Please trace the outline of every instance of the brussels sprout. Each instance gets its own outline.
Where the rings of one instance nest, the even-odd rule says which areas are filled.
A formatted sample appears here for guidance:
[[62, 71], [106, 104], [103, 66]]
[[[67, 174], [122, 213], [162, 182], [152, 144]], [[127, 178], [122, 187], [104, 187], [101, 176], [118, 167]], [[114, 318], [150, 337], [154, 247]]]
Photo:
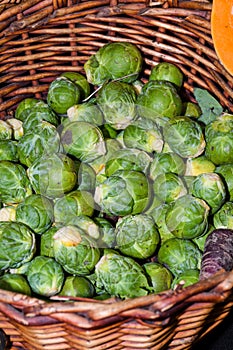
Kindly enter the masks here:
[[41, 127], [39, 132], [35, 132], [35, 130], [29, 131], [23, 136], [22, 136], [18, 142], [18, 149], [19, 159], [20, 163], [25, 165], [29, 167], [35, 161], [40, 157], [45, 154], [54, 153], [59, 152], [61, 147], [60, 144], [60, 137], [54, 125], [47, 122], [42, 122]]
[[14, 163], [9, 161], [4, 161], [0, 161], [0, 200], [4, 203], [8, 205], [16, 203], [19, 203], [25, 199], [28, 195], [32, 194], [32, 190], [30, 182], [28, 178], [25, 170], [21, 164]]
[[19, 160], [17, 144], [17, 141], [11, 140], [0, 140], [0, 161], [5, 160], [16, 162]]
[[140, 213], [145, 210], [149, 200], [149, 183], [146, 177], [143, 173], [135, 171], [123, 170], [119, 170], [108, 178], [102, 183], [97, 186], [95, 192], [94, 196], [95, 202], [100, 206], [100, 210], [110, 215], [119, 216], [130, 214], [136, 214]]
[[27, 273], [27, 278], [30, 286], [33, 292], [39, 295], [49, 297], [59, 293], [63, 285], [64, 279], [64, 273], [62, 268], [60, 264], [52, 258], [43, 256], [37, 256], [30, 262]]
[[143, 268], [144, 268], [148, 277], [149, 283], [154, 294], [155, 293], [159, 293], [166, 290], [169, 290], [171, 286], [173, 278], [172, 274], [169, 269], [168, 269], [164, 266], [158, 263], [152, 262], [147, 263], [143, 264]]
[[167, 211], [165, 217], [165, 221], [168, 228], [171, 233], [175, 236], [179, 238], [188, 239], [192, 239], [204, 234], [207, 228], [208, 224], [209, 207], [204, 200], [195, 197], [189, 194], [180, 197], [173, 202], [172, 202]]
[[148, 119], [142, 118], [137, 119], [137, 120], [126, 127], [123, 132], [123, 141], [125, 146], [129, 148], [135, 148], [149, 153], [156, 152], [162, 152], [164, 142], [160, 131], [156, 124], [152, 121]]
[[61, 153], [56, 153], [49, 155], [44, 155], [34, 162], [28, 169], [28, 176], [30, 180], [32, 186], [35, 192], [45, 196], [54, 198], [59, 197], [72, 190], [76, 184], [77, 180], [77, 175], [74, 161], [66, 155]]
[[198, 156], [204, 152], [206, 143], [204, 137], [201, 126], [195, 121], [188, 117], [183, 116], [179, 117], [177, 116], [171, 120], [167, 122], [167, 123], [164, 129], [164, 139], [169, 145], [172, 150], [179, 155], [184, 158], [194, 158]]
[[85, 232], [81, 229], [75, 226], [69, 225], [61, 228], [55, 233], [54, 238], [54, 253], [55, 259], [59, 262], [66, 272], [83, 276], [90, 274], [93, 270], [100, 258], [100, 251], [95, 242], [91, 237], [87, 236]]
[[156, 81], [160, 80], [167, 81], [172, 83], [178, 88], [182, 87], [183, 81], [183, 74], [179, 67], [174, 64], [167, 62], [160, 62], [154, 67], [153, 67], [149, 76], [149, 81], [152, 80], [156, 80]]
[[208, 205], [210, 208], [210, 214], [212, 214], [216, 212], [222, 205], [225, 202], [226, 198], [226, 188], [221, 178], [218, 174], [214, 173], [202, 173], [204, 174], [197, 175], [195, 179], [193, 180], [191, 188], [191, 194], [196, 197], [203, 199]]
[[65, 280], [63, 287], [59, 295], [64, 296], [78, 297], [89, 298], [93, 297], [95, 293], [95, 289], [93, 285], [89, 279], [83, 276], [67, 276]]
[[226, 201], [222, 206], [213, 216], [213, 223], [215, 228], [218, 229], [222, 229], [220, 228], [227, 229], [233, 229], [233, 202], [229, 201]]
[[158, 262], [163, 265], [167, 267], [175, 276], [183, 272], [188, 269], [200, 269], [201, 260], [202, 254], [196, 244], [190, 240], [177, 238], [176, 237], [167, 240], [162, 244], [158, 252]]
[[6, 206], [2, 208], [0, 210], [0, 221], [16, 221], [16, 206]]
[[40, 239], [40, 253], [38, 253], [42, 256], [54, 257], [53, 241], [54, 243], [53, 237], [58, 230], [59, 228], [55, 226], [53, 226], [41, 234]]
[[232, 134], [233, 126], [233, 115], [224, 114], [217, 117], [213, 122], [208, 124], [205, 128], [206, 146], [205, 153], [206, 157], [216, 165], [224, 164], [229, 163], [233, 163], [233, 132]]
[[103, 155], [106, 153], [105, 143], [103, 137], [101, 130], [98, 127], [86, 122], [82, 122], [75, 121], [66, 125], [62, 131], [61, 136], [61, 141], [64, 148], [65, 152], [76, 157], [81, 161], [86, 162], [90, 162]]
[[98, 225], [100, 233], [100, 238], [98, 242], [99, 246], [99, 247], [106, 248], [106, 247], [111, 248], [115, 248], [116, 246], [116, 237], [115, 228], [111, 222], [107, 219], [102, 217], [94, 217], [93, 219], [96, 224]]
[[150, 216], [142, 214], [132, 215], [125, 216], [119, 219], [116, 225], [116, 238], [117, 248], [125, 255], [135, 258], [144, 259], [152, 256], [158, 246], [160, 239], [157, 229], [153, 220]]
[[84, 65], [84, 69], [87, 77], [88, 82], [94, 85], [99, 85], [103, 84], [106, 80], [113, 79], [121, 78], [121, 80], [129, 83], [135, 81], [140, 73], [142, 68], [143, 59], [141, 54], [137, 46], [131, 43], [127, 42], [115, 42], [103, 45], [95, 54], [90, 57]]
[[156, 177], [153, 183], [153, 189], [154, 193], [160, 200], [166, 202], [164, 203], [169, 203], [176, 200], [177, 199], [182, 196], [187, 194], [187, 190], [186, 186], [184, 182], [180, 176], [174, 173], [170, 172], [162, 174], [161, 174]]
[[91, 193], [87, 191], [74, 190], [66, 194], [62, 197], [56, 200], [54, 206], [54, 219], [56, 223], [66, 224], [72, 222], [77, 216], [82, 215], [92, 216], [94, 211], [94, 201], [93, 197]]
[[220, 165], [215, 168], [215, 172], [220, 175], [225, 185], [227, 193], [227, 196], [230, 201], [233, 201], [233, 163], [231, 164], [224, 164]]
[[182, 106], [182, 115], [194, 118], [199, 118], [202, 114], [202, 113], [201, 109], [197, 103], [195, 103], [188, 101], [190, 102], [184, 102]]
[[26, 277], [22, 276], [24, 275], [17, 274], [5, 273], [4, 275], [0, 276], [0, 289], [11, 291], [18, 293], [20, 293], [25, 294], [30, 296], [31, 294], [31, 289], [27, 281]]
[[136, 111], [136, 101], [137, 95], [135, 90], [133, 86], [127, 83], [122, 82], [118, 81], [113, 81], [103, 85], [103, 86], [98, 93], [97, 98], [97, 103], [102, 111], [104, 116], [105, 121], [111, 125], [114, 128], [118, 130], [121, 129], [125, 129], [131, 122], [135, 120], [137, 116]]
[[152, 160], [152, 158], [145, 152], [137, 149], [129, 148], [118, 149], [106, 162], [105, 167], [105, 173], [107, 177], [108, 177], [115, 173], [116, 171], [121, 170], [131, 170], [138, 171], [142, 172], [146, 174], [148, 171], [149, 166]]
[[178, 284], [182, 284], [183, 287], [188, 287], [186, 286], [192, 285], [198, 282], [199, 280], [200, 271], [197, 269], [187, 269], [179, 274], [174, 278], [172, 283], [171, 288], [174, 289], [176, 288]]
[[19, 267], [32, 259], [36, 249], [35, 242], [35, 238], [34, 234], [29, 227], [19, 222], [0, 222], [0, 270], [5, 270], [9, 268], [14, 268]]
[[199, 175], [203, 173], [209, 173], [214, 172], [216, 167], [214, 163], [209, 160], [205, 155], [201, 155], [195, 158], [188, 158], [186, 162], [186, 166], [185, 175], [188, 176], [195, 176]]
[[90, 85], [85, 76], [77, 72], [65, 72], [60, 75], [63, 76], [75, 83], [79, 88], [80, 92], [80, 99], [82, 100], [86, 98], [90, 95]]
[[104, 290], [112, 296], [116, 296], [122, 298], [130, 298], [142, 296], [147, 295], [149, 290], [149, 284], [143, 269], [135, 260], [129, 257], [123, 256], [113, 252], [109, 252], [104, 254], [96, 265], [95, 270], [97, 278], [97, 286], [103, 286]]
[[154, 154], [153, 160], [152, 161], [150, 165], [149, 177], [153, 180], [155, 180], [157, 176], [158, 176], [165, 173], [173, 173], [181, 176], [184, 175], [185, 169], [185, 163], [183, 159], [178, 155], [176, 153], [170, 152], [166, 152], [164, 153], [160, 153]]
[[80, 88], [73, 82], [69, 79], [65, 77], [60, 76], [53, 80], [50, 85], [47, 94], [47, 102], [50, 107], [53, 111], [59, 115], [64, 115], [66, 114], [68, 109], [74, 105], [78, 104], [80, 102], [81, 98]]
[[56, 127], [58, 126], [60, 122], [60, 118], [54, 112], [45, 102], [41, 101], [40, 101], [31, 109], [30, 109], [28, 113], [26, 118], [23, 123], [24, 134], [33, 130], [39, 132], [40, 132], [42, 122], [44, 121], [49, 123], [55, 126]]
[[35, 233], [40, 234], [44, 232], [52, 225], [53, 221], [53, 205], [52, 201], [45, 197], [37, 194], [33, 194], [25, 198], [23, 202], [19, 203], [16, 209], [16, 220], [23, 223], [31, 228]]
[[92, 193], [93, 193], [95, 189], [96, 179], [96, 174], [93, 168], [89, 164], [81, 162], [78, 172], [78, 190], [83, 191], [88, 191]]
[[15, 118], [10, 118], [6, 120], [7, 124], [9, 124], [11, 126], [12, 130], [12, 137], [14, 140], [18, 140], [23, 136], [24, 132], [23, 126], [23, 122]]
[[139, 115], [143, 118], [147, 118], [157, 122], [158, 117], [163, 117], [172, 118], [176, 116], [180, 115], [182, 107], [182, 101], [176, 89], [171, 82], [163, 81], [157, 81], [151, 80], [144, 85], [141, 92], [137, 98], [137, 107]]
[[2, 120], [0, 120], [0, 140], [8, 140], [12, 139], [12, 128], [6, 121]]
[[25, 98], [19, 103], [15, 111], [15, 118], [23, 122], [24, 122], [27, 117], [29, 112], [35, 107], [40, 100], [39, 100], [35, 98]]
[[103, 125], [104, 121], [103, 113], [95, 102], [91, 100], [85, 103], [78, 104], [71, 107], [67, 110], [67, 115], [69, 119], [69, 121], [73, 122], [74, 121], [82, 121], [90, 123], [94, 125], [99, 126]]

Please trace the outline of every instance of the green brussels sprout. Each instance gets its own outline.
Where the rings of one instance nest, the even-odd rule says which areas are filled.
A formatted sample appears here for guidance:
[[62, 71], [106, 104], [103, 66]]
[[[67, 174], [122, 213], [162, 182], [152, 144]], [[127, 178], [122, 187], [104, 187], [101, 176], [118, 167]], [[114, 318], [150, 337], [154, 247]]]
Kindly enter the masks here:
[[56, 226], [51, 226], [50, 228], [41, 234], [40, 239], [40, 246], [39, 255], [43, 256], [54, 257], [53, 241], [54, 243], [53, 237], [58, 230], [59, 228]]
[[7, 124], [9, 124], [11, 126], [12, 130], [12, 137], [14, 140], [18, 140], [23, 136], [24, 132], [23, 126], [23, 122], [15, 118], [10, 118], [6, 120]]
[[146, 83], [143, 87], [141, 92], [137, 98], [137, 107], [139, 115], [143, 118], [147, 118], [152, 120], [157, 121], [159, 117], [173, 118], [176, 116], [180, 115], [182, 107], [182, 101], [176, 89], [172, 83], [165, 81], [157, 81], [151, 80]]
[[27, 278], [30, 286], [33, 292], [37, 294], [42, 296], [49, 297], [58, 294], [61, 290], [64, 280], [64, 272], [61, 266], [57, 261], [52, 258], [43, 256], [37, 256], [30, 262], [27, 273]]
[[99, 247], [108, 248], [115, 248], [116, 244], [116, 237], [115, 228], [113, 224], [107, 219], [102, 217], [94, 217], [93, 219], [96, 224], [98, 225], [100, 234], [100, 238], [98, 242]]
[[12, 139], [12, 128], [6, 121], [2, 120], [0, 120], [0, 140], [8, 140]]
[[181, 88], [181, 87], [183, 83], [183, 74], [179, 67], [174, 64], [167, 62], [161, 62], [157, 64], [157, 65], [153, 67], [149, 76], [149, 81], [152, 80], [160, 81], [158, 80], [167, 81], [173, 83], [177, 88]]
[[63, 196], [65, 193], [69, 192], [73, 189], [76, 184], [77, 180], [77, 175], [75, 166], [74, 162], [71, 158], [64, 154], [60, 153], [55, 153], [50, 155], [43, 155], [31, 165], [28, 169], [28, 176], [30, 180], [32, 186], [36, 194], [40, 194], [45, 196], [54, 198]]
[[19, 267], [32, 259], [36, 249], [35, 242], [35, 238], [34, 234], [30, 228], [22, 223], [18, 222], [0, 222], [0, 270], [5, 270], [9, 268], [14, 268]]
[[61, 133], [61, 142], [63, 146], [65, 151], [70, 155], [74, 156], [81, 161], [86, 162], [90, 162], [103, 155], [106, 153], [106, 149], [105, 144], [101, 130], [98, 127], [86, 122], [76, 121], [70, 123], [65, 126]]
[[0, 289], [16, 292], [17, 293], [21, 293], [26, 295], [31, 296], [31, 289], [27, 280], [24, 276], [19, 274], [5, 273], [4, 275], [0, 276]]
[[82, 162], [80, 165], [78, 172], [78, 190], [81, 191], [88, 191], [92, 193], [94, 193], [96, 181], [96, 174], [94, 170], [91, 165]]
[[206, 157], [216, 165], [226, 164], [229, 163], [233, 163], [233, 136], [232, 132], [233, 128], [233, 115], [228, 114], [224, 114], [219, 116], [211, 123], [207, 124], [205, 128], [206, 146], [205, 153]]
[[228, 229], [233, 229], [233, 202], [229, 201], [226, 201], [222, 206], [213, 216], [213, 223], [215, 228], [217, 229], [221, 228]]
[[176, 276], [181, 273], [188, 269], [200, 269], [202, 254], [198, 247], [194, 242], [190, 240], [177, 238], [176, 237], [167, 240], [162, 244], [159, 250], [157, 255], [159, 263], [165, 266], [171, 271], [174, 276]]
[[53, 204], [51, 200], [43, 196], [36, 194], [32, 194], [27, 197], [20, 203], [18, 205], [16, 209], [16, 220], [23, 223], [32, 229], [35, 233], [40, 234], [44, 232], [52, 225], [53, 221]]
[[4, 203], [8, 205], [19, 203], [25, 199], [28, 195], [32, 194], [32, 190], [30, 182], [27, 176], [26, 171], [21, 164], [15, 163], [8, 161], [0, 161], [0, 200]]
[[132, 298], [147, 295], [149, 291], [149, 285], [145, 273], [143, 269], [133, 258], [120, 255], [116, 253], [112, 252], [108, 252], [103, 255], [95, 267], [95, 271], [97, 278], [97, 286], [103, 287], [104, 291], [113, 296], [124, 298]]
[[215, 168], [215, 172], [220, 175], [225, 185], [227, 193], [227, 196], [230, 201], [233, 201], [233, 163], [231, 164], [225, 164], [219, 165]]
[[153, 183], [153, 189], [154, 193], [160, 200], [166, 202], [164, 203], [169, 203], [176, 200], [177, 199], [182, 196], [187, 194], [187, 189], [185, 183], [182, 178], [178, 175], [174, 173], [170, 172], [166, 172], [168, 173], [161, 174], [156, 177]]
[[61, 291], [58, 295], [64, 296], [91, 298], [93, 297], [95, 293], [95, 289], [93, 285], [89, 279], [83, 276], [67, 276], [65, 280]]
[[19, 158], [18, 153], [17, 143], [19, 142], [12, 140], [0, 140], [0, 161], [5, 160], [13, 162], [18, 162]]
[[75, 105], [79, 103], [81, 99], [81, 95], [79, 86], [75, 83], [73, 82], [69, 79], [63, 76], [61, 76], [56, 78], [51, 82], [47, 94], [47, 102], [50, 107], [53, 111], [59, 115], [66, 115], [68, 109], [74, 105]]
[[60, 123], [60, 119], [52, 109], [45, 102], [41, 101], [39, 101], [33, 108], [29, 110], [26, 118], [23, 122], [23, 126], [24, 134], [28, 132], [35, 131], [40, 132], [42, 121], [47, 122], [55, 126], [56, 127], [58, 127]]
[[75, 216], [83, 215], [92, 216], [94, 212], [94, 200], [93, 196], [90, 192], [86, 191], [75, 190], [66, 194], [62, 197], [57, 199], [54, 204], [54, 219], [56, 223], [65, 224], [69, 223], [77, 217]]
[[146, 174], [148, 171], [148, 169], [152, 160], [148, 153], [145, 152], [137, 149], [129, 148], [123, 148], [118, 150], [106, 161], [105, 166], [105, 173], [107, 177], [111, 176], [112, 175], [119, 170], [131, 170], [138, 171], [142, 172]]
[[188, 269], [175, 276], [175, 277], [172, 282], [171, 288], [174, 289], [180, 284], [184, 287], [186, 287], [190, 285], [192, 285], [198, 282], [199, 280], [200, 271], [197, 269]]
[[60, 228], [54, 235], [54, 244], [53, 242], [54, 250], [54, 254], [56, 261], [58, 261], [67, 273], [83, 276], [88, 275], [93, 271], [95, 266], [100, 258], [100, 251], [96, 244], [95, 240], [89, 236], [81, 229], [75, 226], [69, 225]]
[[117, 216], [121, 216], [129, 214], [138, 214], [145, 210], [148, 204], [149, 198], [149, 183], [146, 176], [141, 172], [126, 170], [119, 170], [108, 178], [102, 183], [97, 186], [95, 191], [94, 198], [95, 202], [100, 206], [101, 211], [107, 214]]
[[77, 121], [82, 121], [90, 123], [94, 125], [99, 126], [103, 125], [104, 121], [103, 113], [102, 112], [96, 102], [92, 100], [89, 100], [91, 101], [80, 103], [82, 104], [75, 105], [71, 107], [67, 110], [67, 115], [70, 122]]
[[188, 117], [182, 116], [178, 116], [168, 121], [164, 129], [164, 139], [169, 145], [173, 152], [177, 153], [179, 155], [184, 158], [193, 158], [197, 157], [203, 153], [205, 149], [205, 145], [206, 145], [204, 137], [201, 126], [194, 120]]
[[173, 173], [181, 176], [184, 175], [185, 171], [185, 163], [183, 159], [177, 154], [172, 152], [166, 152], [164, 153], [158, 153], [154, 154], [153, 159], [150, 165], [149, 177], [153, 180], [155, 180], [157, 176], [158, 176], [165, 173]]
[[164, 144], [161, 132], [157, 126], [154, 122], [148, 119], [142, 118], [137, 119], [137, 120], [126, 127], [123, 132], [123, 141], [125, 146], [129, 148], [135, 148], [149, 153], [156, 152], [161, 152], [163, 148], [163, 144]]
[[16, 206], [12, 205], [14, 206], [4, 206], [4, 207], [0, 209], [0, 221], [16, 221]]
[[19, 159], [20, 163], [26, 165], [27, 167], [31, 166], [33, 162], [43, 155], [46, 154], [59, 152], [61, 147], [60, 144], [60, 137], [54, 125], [47, 122], [42, 122], [41, 127], [39, 132], [35, 132], [35, 130], [29, 131], [21, 137], [18, 143], [18, 149]]
[[172, 202], [167, 211], [165, 215], [165, 221], [169, 231], [176, 237], [186, 239], [192, 239], [201, 235], [204, 234], [208, 226], [209, 207], [204, 200], [195, 197], [189, 194], [180, 197], [173, 202]]
[[154, 262], [150, 262], [143, 264], [143, 267], [146, 272], [153, 293], [159, 293], [170, 289], [173, 279], [172, 273], [166, 267], [161, 264]]
[[136, 103], [137, 95], [135, 90], [133, 86], [127, 83], [122, 82], [118, 81], [113, 81], [103, 85], [103, 86], [98, 93], [96, 101], [98, 105], [102, 111], [104, 116], [105, 122], [110, 124], [114, 128], [118, 130], [121, 129], [125, 129], [131, 122], [135, 120], [137, 116], [136, 111]]
[[195, 158], [188, 158], [186, 162], [186, 166], [185, 175], [188, 176], [195, 176], [199, 175], [203, 173], [209, 173], [214, 172], [216, 167], [214, 163], [209, 160], [205, 155], [201, 155]]
[[61, 74], [61, 77], [65, 77], [73, 82], [79, 87], [80, 93], [80, 99], [82, 100], [86, 98], [90, 95], [90, 85], [85, 76], [77, 72], [65, 72]]
[[150, 216], [142, 214], [138, 214], [136, 215], [128, 215], [118, 219], [116, 226], [116, 241], [118, 250], [125, 255], [135, 258], [141, 259], [145, 259], [151, 257], [155, 252], [157, 248], [160, 241], [159, 233], [158, 232], [153, 219]]
[[192, 183], [191, 190], [191, 194], [196, 197], [203, 199], [208, 205], [210, 208], [210, 214], [214, 214], [222, 205], [225, 202], [226, 198], [226, 189], [225, 185], [220, 176], [216, 173], [203, 173], [201, 174], [196, 176]]
[[25, 98], [19, 103], [15, 111], [15, 118], [23, 122], [25, 121], [27, 117], [29, 112], [35, 107], [40, 100], [39, 100], [35, 98]]
[[182, 105], [182, 115], [194, 118], [198, 118], [202, 115], [202, 111], [198, 104], [188, 101], [189, 102], [184, 102]]
[[131, 43], [127, 42], [115, 42], [103, 45], [95, 54], [90, 57], [84, 65], [84, 69], [87, 77], [88, 82], [94, 85], [100, 85], [109, 80], [121, 78], [121, 80], [130, 83], [136, 80], [141, 71], [142, 67], [143, 59], [141, 54], [137, 46]]

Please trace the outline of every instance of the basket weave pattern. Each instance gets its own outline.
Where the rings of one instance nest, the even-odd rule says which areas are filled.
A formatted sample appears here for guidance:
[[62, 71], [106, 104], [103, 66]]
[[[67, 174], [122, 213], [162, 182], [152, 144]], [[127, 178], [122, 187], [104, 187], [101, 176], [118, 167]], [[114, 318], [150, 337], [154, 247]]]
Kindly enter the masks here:
[[[197, 86], [209, 90], [227, 110], [233, 112], [233, 79], [223, 68], [214, 51], [210, 29], [211, 4], [207, 1], [184, 1], [160, 0], [156, 1], [100, 0], [89, 1], [53, 0], [13, 0], [9, 1], [1, 0], [0, 8], [0, 118], [7, 118], [12, 116], [17, 105], [21, 100], [27, 97], [45, 98], [50, 82], [58, 75], [65, 71], [83, 72], [83, 63], [106, 42], [123, 41], [135, 43], [140, 49], [145, 59], [143, 76], [146, 81], [152, 67], [162, 60], [178, 64], [185, 76], [184, 85], [191, 101], [193, 88]], [[122, 301], [112, 299], [105, 301], [98, 301], [87, 299], [79, 299], [68, 302], [61, 300], [53, 300], [49, 303], [30, 297], [0, 290], [0, 327], [11, 337], [11, 350], [22, 349], [40, 350], [91, 349], [121, 349], [132, 350], [137, 349], [172, 350], [191, 349], [192, 344], [216, 327], [227, 315], [232, 308], [233, 272], [216, 274], [213, 278], [183, 289]]]

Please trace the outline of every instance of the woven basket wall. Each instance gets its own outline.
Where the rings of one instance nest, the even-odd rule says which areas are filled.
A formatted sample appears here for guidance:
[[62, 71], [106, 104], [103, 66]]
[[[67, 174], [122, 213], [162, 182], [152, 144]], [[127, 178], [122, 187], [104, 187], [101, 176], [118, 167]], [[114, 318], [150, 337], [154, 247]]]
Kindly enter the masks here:
[[[185, 76], [185, 87], [190, 99], [193, 99], [192, 91], [195, 86], [209, 90], [219, 100], [226, 110], [233, 112], [233, 78], [224, 69], [218, 59], [214, 50], [210, 29], [211, 3], [207, 1], [176, 1], [160, 0], [156, 1], [116, 0], [83, 1], [61, 0], [1, 0], [0, 8], [0, 118], [12, 117], [17, 104], [26, 97], [45, 98], [50, 82], [58, 75], [65, 71], [83, 72], [83, 63], [105, 43], [117, 41], [129, 41], [138, 45], [145, 59], [143, 76], [146, 81], [152, 67], [160, 61], [166, 61], [178, 64]], [[60, 300], [47, 303], [38, 299], [0, 290], [0, 326], [10, 338], [10, 349], [52, 350], [79, 349], [119, 349], [134, 350], [138, 349], [171, 350], [191, 349], [192, 345], [200, 340], [225, 318], [233, 306], [233, 272], [218, 274], [209, 280], [203, 281], [184, 289], [123, 301], [112, 299], [105, 301], [98, 301], [87, 299], [79, 299], [68, 303]]]

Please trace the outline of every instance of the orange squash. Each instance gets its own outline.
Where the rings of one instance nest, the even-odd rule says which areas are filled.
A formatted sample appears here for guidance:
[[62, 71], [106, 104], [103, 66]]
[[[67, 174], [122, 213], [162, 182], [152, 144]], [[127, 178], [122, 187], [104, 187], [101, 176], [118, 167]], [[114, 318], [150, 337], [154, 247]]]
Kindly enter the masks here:
[[213, 2], [211, 16], [211, 31], [214, 45], [216, 53], [219, 59], [222, 64], [231, 75], [233, 75], [233, 0], [214, 0]]

